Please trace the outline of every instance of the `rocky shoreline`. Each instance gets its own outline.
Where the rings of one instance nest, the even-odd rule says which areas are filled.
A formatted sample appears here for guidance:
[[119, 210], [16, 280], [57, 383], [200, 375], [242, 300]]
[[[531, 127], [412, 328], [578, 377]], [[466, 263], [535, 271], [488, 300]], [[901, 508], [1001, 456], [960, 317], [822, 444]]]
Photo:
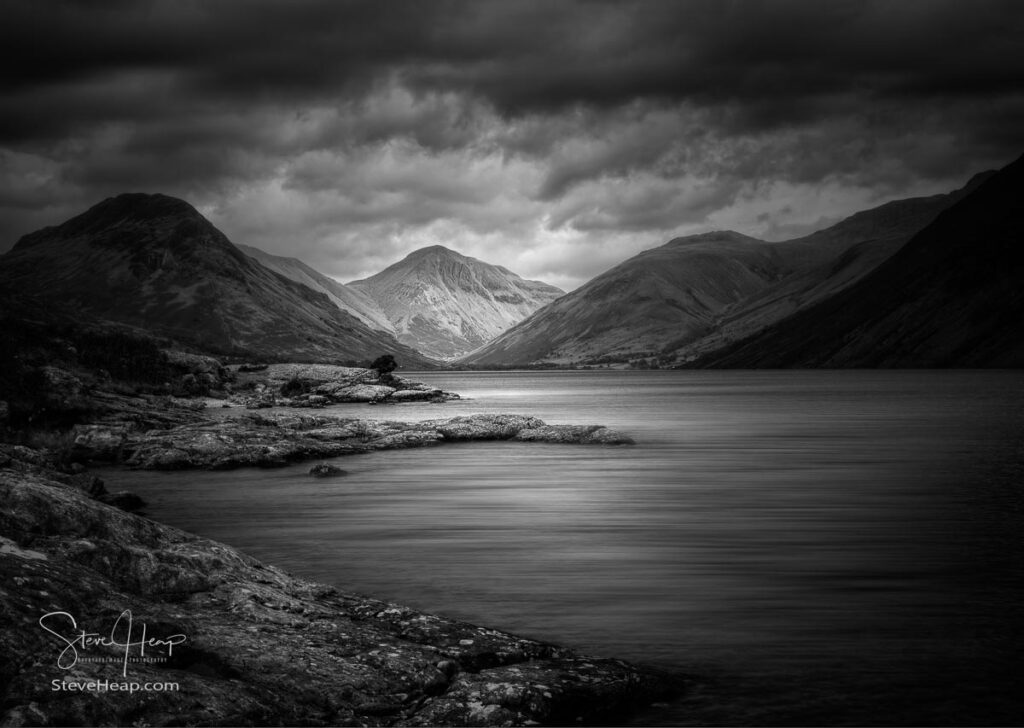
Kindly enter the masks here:
[[[612, 723], [678, 691], [680, 678], [617, 660], [585, 657], [564, 648], [428, 614], [298, 579], [230, 548], [133, 514], [130, 494], [110, 494], [80, 463], [90, 461], [121, 462], [131, 467], [182, 469], [280, 465], [347, 454], [477, 440], [508, 440], [589, 444], [625, 444], [628, 437], [599, 426], [559, 426], [521, 415], [477, 415], [409, 423], [363, 420], [302, 411], [254, 412], [216, 422], [188, 400], [107, 397], [107, 409], [92, 421], [75, 426], [69, 463], [44, 450], [0, 444], [0, 614], [2, 725], [507, 725]], [[177, 684], [177, 691], [83, 692], [68, 687], [92, 680]], [[325, 371], [300, 373], [276, 364], [263, 388], [278, 393], [287, 382], [315, 381]], [[62, 670], [57, 659], [81, 631], [99, 636], [73, 650], [81, 659]], [[141, 647], [122, 644], [137, 639], [144, 623], [148, 631], [147, 662], [123, 660]], [[124, 611], [129, 609], [136, 631], [126, 630]], [[44, 629], [40, 618], [49, 614], [57, 627]], [[301, 393], [316, 397], [322, 382]]]
[[370, 369], [319, 364], [274, 364], [263, 366], [241, 366], [232, 372], [232, 390], [240, 393], [230, 398], [252, 410], [278, 406], [315, 408], [344, 403], [363, 403], [442, 402], [461, 398], [456, 394], [428, 386], [391, 373], [383, 373]]
[[249, 413], [240, 417], [218, 421], [202, 420], [159, 430], [133, 431], [122, 425], [80, 425], [74, 429], [73, 454], [80, 461], [117, 461], [137, 469], [158, 470], [207, 469], [222, 470], [243, 467], [278, 467], [309, 459], [331, 458], [375, 451], [440, 445], [445, 443], [489, 440], [616, 445], [633, 443], [628, 436], [602, 426], [550, 425], [537, 418], [519, 415], [473, 415], [418, 422], [381, 421], [331, 416], [284, 413], [263, 414]]

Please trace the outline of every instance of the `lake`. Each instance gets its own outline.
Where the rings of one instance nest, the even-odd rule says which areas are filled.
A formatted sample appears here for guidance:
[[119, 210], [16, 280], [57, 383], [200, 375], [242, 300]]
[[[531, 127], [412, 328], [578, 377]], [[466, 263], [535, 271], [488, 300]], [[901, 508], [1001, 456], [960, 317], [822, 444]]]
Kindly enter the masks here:
[[307, 475], [310, 462], [282, 469], [189, 473], [106, 472], [109, 489], [131, 488], [147, 500], [153, 518], [227, 543], [305, 578], [599, 654], [670, 667], [695, 677], [690, 692], [676, 703], [637, 717], [638, 722], [678, 725], [945, 724], [1020, 724], [1024, 715], [1019, 679], [1024, 640], [1024, 373], [1013, 371], [595, 371], [587, 372], [425, 372], [405, 375], [464, 395], [463, 400], [440, 404], [334, 406], [324, 412], [403, 421], [498, 411], [536, 415], [551, 423], [600, 423], [632, 435], [636, 446], [602, 447], [516, 443], [473, 443], [354, 456], [333, 461], [350, 475], [321, 481]]

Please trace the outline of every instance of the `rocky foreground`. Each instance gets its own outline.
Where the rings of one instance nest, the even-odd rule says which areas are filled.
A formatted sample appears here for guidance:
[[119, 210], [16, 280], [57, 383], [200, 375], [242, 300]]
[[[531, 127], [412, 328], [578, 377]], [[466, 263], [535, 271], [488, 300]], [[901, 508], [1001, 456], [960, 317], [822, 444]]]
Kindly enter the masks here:
[[[297, 579], [226, 546], [154, 522], [126, 510], [137, 506], [126, 493], [111, 494], [81, 464], [95, 460], [117, 461], [139, 468], [217, 468], [265, 466], [379, 450], [483, 439], [619, 445], [629, 439], [601, 426], [560, 426], [519, 415], [478, 415], [409, 423], [359, 420], [299, 410], [250, 412], [217, 422], [186, 402], [165, 398], [155, 414], [156, 398], [109, 398], [101, 417], [72, 429], [73, 442], [62, 460], [49, 451], [0, 444], [0, 725], [507, 725], [611, 723], [678, 690], [678, 678], [616, 660], [585, 657], [560, 647], [416, 611]], [[94, 692], [76, 686], [104, 679], [130, 689]], [[263, 386], [277, 393], [297, 377], [286, 371], [287, 381]]]
[[[673, 689], [669, 677], [615, 660], [583, 657], [562, 648], [340, 592], [332, 588], [299, 580], [225, 546], [120, 510], [93, 499], [46, 466], [29, 450], [4, 446], [0, 471], [0, 640], [2, 647], [3, 725], [231, 725], [264, 724], [347, 725], [508, 725], [613, 721], [631, 707], [647, 704]], [[41, 615], [65, 611], [77, 621], [50, 621], [71, 638], [81, 630], [109, 637], [118, 615], [131, 609], [137, 641], [144, 622], [150, 639], [184, 635], [186, 640], [168, 650], [154, 644], [145, 653], [167, 661], [123, 664], [124, 647], [78, 647], [81, 659], [67, 670], [56, 665], [65, 643], [39, 625]], [[54, 690], [52, 681], [85, 682], [94, 679], [179, 683], [177, 692], [100, 693]], [[85, 662], [87, 656], [108, 656], [113, 663]], [[126, 642], [123, 619], [117, 641]]]

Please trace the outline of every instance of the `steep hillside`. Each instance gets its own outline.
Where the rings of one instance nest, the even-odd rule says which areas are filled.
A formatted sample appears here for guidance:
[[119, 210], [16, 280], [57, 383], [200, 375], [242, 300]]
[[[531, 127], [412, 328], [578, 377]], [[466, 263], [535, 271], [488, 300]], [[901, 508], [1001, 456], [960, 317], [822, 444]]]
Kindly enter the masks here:
[[778, 283], [728, 309], [709, 334], [672, 352], [675, 359], [685, 361], [749, 336], [794, 313], [839, 292], [859, 280], [896, 252], [940, 213], [965, 196], [995, 172], [989, 172], [975, 176], [965, 187], [948, 194], [894, 201], [853, 215], [830, 227], [799, 239], [774, 244], [792, 265], [794, 272]]
[[402, 260], [370, 278], [350, 283], [349, 287], [367, 294], [384, 311], [399, 340], [429, 356], [441, 359], [451, 359], [462, 355], [496, 336], [546, 304], [564, 294], [561, 290], [542, 282], [525, 280], [501, 266], [491, 265], [440, 246], [432, 246], [415, 251]]
[[663, 364], [684, 361], [747, 336], [851, 285], [894, 253], [944, 209], [960, 199], [984, 179], [981, 174], [965, 188], [950, 194], [896, 201], [854, 215], [829, 228], [793, 241], [769, 243], [728, 231], [681, 238], [631, 258], [544, 309], [462, 360], [464, 364], [485, 366], [547, 362], [564, 363], [594, 363], [655, 357]]
[[856, 284], [768, 328], [764, 332], [701, 358], [697, 365], [714, 367], [1024, 367], [1024, 209], [1020, 203], [1024, 192], [1024, 157], [989, 178], [934, 220], [899, 251]]
[[364, 293], [343, 284], [319, 272], [296, 258], [273, 255], [251, 246], [235, 244], [240, 250], [264, 266], [315, 291], [323, 293], [340, 308], [357, 317], [371, 328], [393, 333], [393, 327], [383, 312], [371, 298]]
[[640, 253], [535, 313], [517, 326], [463, 359], [462, 363], [477, 365], [528, 363], [538, 361], [579, 361], [622, 360], [632, 355], [660, 351], [678, 341], [697, 338], [707, 333], [727, 306], [761, 291], [790, 271], [787, 263], [770, 244], [732, 232], [718, 232], [672, 240], [664, 246]]
[[424, 365], [425, 359], [387, 334], [373, 330], [319, 293], [276, 273], [247, 257], [189, 204], [165, 195], [125, 194], [104, 201], [67, 222], [26, 235], [0, 261], [0, 285], [10, 292], [34, 297], [79, 316], [126, 324], [216, 353], [235, 353], [274, 359], [300, 359], [324, 361], [371, 358], [385, 352], [393, 353], [405, 365]]

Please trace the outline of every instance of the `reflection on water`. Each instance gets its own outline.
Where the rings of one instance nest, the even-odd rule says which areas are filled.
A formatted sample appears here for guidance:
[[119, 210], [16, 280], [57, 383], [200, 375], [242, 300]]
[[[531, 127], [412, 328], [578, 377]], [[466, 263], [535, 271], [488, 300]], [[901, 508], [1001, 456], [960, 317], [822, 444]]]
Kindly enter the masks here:
[[1023, 701], [1016, 697], [1021, 640], [1023, 467], [1024, 379], [1019, 372], [551, 372], [422, 374], [415, 377], [473, 398], [441, 405], [353, 406], [340, 411], [369, 417], [414, 420], [477, 412], [521, 412], [554, 422], [607, 424], [635, 436], [635, 448], [601, 448], [509, 443], [466, 444], [359, 456], [338, 461], [351, 475], [337, 480], [311, 479], [306, 464], [280, 470], [198, 474], [122, 473], [107, 478], [144, 495], [155, 518], [231, 544], [304, 577], [594, 652], [677, 667], [705, 679], [672, 708], [641, 717], [644, 722], [707, 724], [971, 724], [1020, 722]]

